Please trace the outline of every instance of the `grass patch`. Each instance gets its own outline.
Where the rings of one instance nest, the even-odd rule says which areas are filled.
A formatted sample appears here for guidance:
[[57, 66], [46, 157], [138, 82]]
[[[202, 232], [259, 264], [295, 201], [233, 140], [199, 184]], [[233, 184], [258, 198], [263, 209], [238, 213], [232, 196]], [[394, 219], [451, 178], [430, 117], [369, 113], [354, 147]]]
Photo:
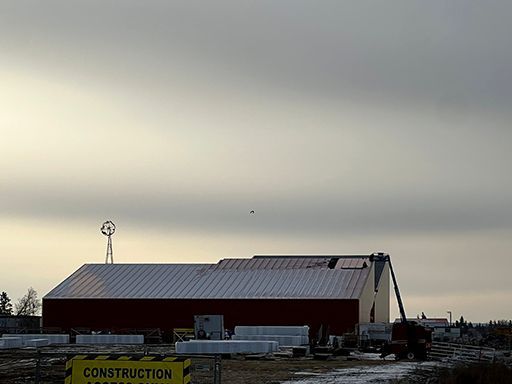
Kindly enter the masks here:
[[430, 368], [428, 369], [420, 368], [413, 372], [409, 377], [393, 381], [392, 384], [484, 384], [512, 384], [512, 369], [503, 364], [497, 363], [493, 364], [487, 363], [463, 365], [450, 368]]
[[438, 378], [438, 384], [508, 384], [512, 383], [512, 370], [505, 365], [495, 363], [497, 364], [475, 364], [467, 366], [460, 366], [449, 369], [440, 370]]

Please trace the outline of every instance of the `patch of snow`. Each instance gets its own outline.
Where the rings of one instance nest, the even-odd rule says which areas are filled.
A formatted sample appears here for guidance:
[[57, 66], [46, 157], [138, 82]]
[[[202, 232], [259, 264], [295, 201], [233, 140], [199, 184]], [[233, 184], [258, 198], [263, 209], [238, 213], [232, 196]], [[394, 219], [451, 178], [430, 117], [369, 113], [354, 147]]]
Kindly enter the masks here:
[[366, 353], [355, 351], [350, 353], [350, 356], [356, 358], [360, 360], [377, 361], [383, 360], [388, 361], [394, 361], [395, 359], [395, 355], [391, 354], [383, 358], [380, 357], [380, 353]]
[[322, 373], [312, 372], [294, 372], [294, 374], [304, 376], [320, 376], [321, 374]]
[[402, 378], [410, 374], [421, 363], [413, 362], [399, 362], [395, 364], [391, 364], [371, 366], [362, 366], [350, 368], [339, 369], [311, 378], [304, 378], [297, 380], [287, 381], [282, 384], [351, 384], [382, 383], [387, 383], [392, 380]]

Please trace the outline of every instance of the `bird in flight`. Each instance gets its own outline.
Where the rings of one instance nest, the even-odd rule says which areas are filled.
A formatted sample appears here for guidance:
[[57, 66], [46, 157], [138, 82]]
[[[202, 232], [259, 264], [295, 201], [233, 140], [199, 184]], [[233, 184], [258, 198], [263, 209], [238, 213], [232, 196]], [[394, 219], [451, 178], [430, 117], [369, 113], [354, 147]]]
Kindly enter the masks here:
[[250, 214], [254, 214], [255, 212], [256, 211], [252, 210], [251, 209]]

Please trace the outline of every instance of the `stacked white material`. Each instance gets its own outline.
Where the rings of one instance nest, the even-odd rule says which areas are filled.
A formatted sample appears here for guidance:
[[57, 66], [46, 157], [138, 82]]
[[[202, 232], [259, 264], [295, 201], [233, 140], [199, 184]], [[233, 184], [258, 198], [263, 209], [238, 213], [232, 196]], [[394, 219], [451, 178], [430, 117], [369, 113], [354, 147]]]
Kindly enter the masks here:
[[28, 340], [40, 339], [44, 339], [48, 340], [48, 345], [55, 344], [69, 344], [69, 335], [65, 334], [20, 334], [12, 335], [4, 334], [2, 338], [9, 337], [16, 337], [22, 339], [23, 344], [26, 344]]
[[235, 334], [232, 339], [239, 340], [262, 340], [277, 341], [280, 346], [297, 346], [309, 344], [309, 326], [235, 326]]
[[304, 345], [309, 343], [309, 339], [308, 336], [298, 336], [276, 335], [233, 335], [232, 338], [234, 340], [253, 340], [272, 341], [276, 341], [281, 346], [299, 346]]
[[21, 338], [17, 337], [2, 337], [0, 340], [0, 349], [20, 348], [23, 347], [23, 342]]
[[76, 344], [144, 344], [144, 335], [76, 335]]
[[24, 345], [28, 347], [34, 347], [36, 348], [49, 345], [50, 344], [48, 339], [30, 339], [32, 340], [28, 340], [24, 341]]
[[240, 335], [261, 335], [300, 336], [309, 336], [309, 326], [235, 326], [235, 334]]
[[192, 340], [185, 342], [175, 342], [176, 353], [181, 354], [248, 354], [271, 353], [278, 351], [278, 343], [274, 341], [250, 341], [228, 340]]

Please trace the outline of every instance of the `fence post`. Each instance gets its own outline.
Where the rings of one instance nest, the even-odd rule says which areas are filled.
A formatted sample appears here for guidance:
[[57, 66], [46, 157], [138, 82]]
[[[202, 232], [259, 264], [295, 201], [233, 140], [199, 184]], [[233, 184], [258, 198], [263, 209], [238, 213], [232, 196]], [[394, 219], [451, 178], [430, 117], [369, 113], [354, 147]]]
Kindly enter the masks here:
[[41, 376], [41, 353], [39, 349], [37, 349], [36, 365], [35, 376], [35, 384], [40, 384]]
[[215, 355], [214, 362], [214, 384], [221, 384], [221, 355]]

